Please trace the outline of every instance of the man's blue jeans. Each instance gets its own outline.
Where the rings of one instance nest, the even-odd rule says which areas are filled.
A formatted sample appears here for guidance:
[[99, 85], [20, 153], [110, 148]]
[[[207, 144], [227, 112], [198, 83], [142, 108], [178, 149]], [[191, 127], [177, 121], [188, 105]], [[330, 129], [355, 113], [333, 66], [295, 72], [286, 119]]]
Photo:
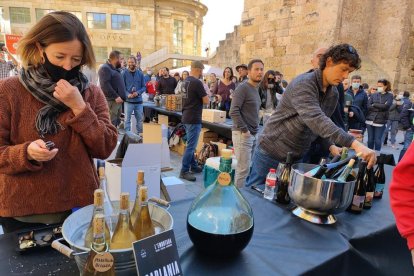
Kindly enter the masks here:
[[386, 127], [385, 125], [381, 127], [377, 127], [370, 125], [367, 124], [366, 127], [367, 127], [368, 135], [368, 148], [375, 150], [379, 152], [381, 151], [381, 150], [383, 139], [384, 132]]
[[131, 131], [131, 117], [133, 112], [136, 120], [136, 126], [137, 132], [138, 134], [143, 133], [142, 123], [143, 119], [143, 105], [141, 104], [125, 102], [126, 106], [125, 131]]
[[185, 124], [187, 141], [187, 146], [183, 156], [182, 163], [182, 168], [180, 172], [185, 173], [189, 171], [191, 167], [197, 167], [198, 165], [194, 157], [194, 152], [198, 143], [199, 136], [201, 129], [202, 125], [200, 124]]
[[247, 177], [246, 186], [259, 185], [264, 184], [268, 173], [271, 168], [277, 168], [279, 161], [273, 158], [257, 145], [254, 151], [251, 164], [252, 166], [250, 171], [250, 175]]
[[400, 153], [399, 160], [400, 161], [403, 157], [406, 151], [409, 147], [413, 140], [413, 131], [410, 127], [410, 129], [406, 130], [404, 138], [404, 144], [403, 148]]

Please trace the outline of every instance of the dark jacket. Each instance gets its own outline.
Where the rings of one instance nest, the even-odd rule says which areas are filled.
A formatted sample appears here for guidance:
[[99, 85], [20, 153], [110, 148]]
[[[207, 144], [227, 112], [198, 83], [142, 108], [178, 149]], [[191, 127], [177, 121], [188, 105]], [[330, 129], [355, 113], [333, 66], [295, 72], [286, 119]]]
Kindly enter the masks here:
[[367, 115], [368, 111], [368, 97], [364, 90], [360, 88], [354, 96], [354, 94], [352, 90], [352, 88], [349, 88], [346, 93], [351, 96], [353, 100], [352, 103], [352, 104], [357, 106], [361, 109], [365, 116]]
[[389, 110], [393, 102], [393, 96], [391, 93], [387, 93], [383, 94], [378, 92], [371, 95], [371, 96], [368, 103], [368, 115], [366, 116], [366, 120], [368, 121], [372, 121], [376, 124], [386, 124], [388, 119], [389, 114]]
[[[388, 120], [393, 121], [399, 121], [400, 119], [400, 114], [402, 110], [403, 106], [403, 105], [402, 99], [397, 99], [394, 95], [394, 100], [392, 105], [391, 106], [389, 110], [389, 115]], [[397, 105], [398, 102], [401, 102], [402, 104], [401, 105]]]
[[410, 128], [413, 130], [414, 130], [413, 121], [414, 117], [414, 113], [413, 110], [409, 110], [412, 108], [412, 103], [410, 102], [408, 103], [403, 105], [403, 107], [400, 116], [400, 122], [404, 131]]
[[120, 71], [113, 66], [108, 62], [100, 67], [98, 71], [99, 80], [100, 86], [107, 100], [114, 100], [120, 96], [124, 101], [126, 99], [125, 88], [124, 82], [121, 75]]
[[163, 77], [158, 80], [159, 84], [159, 87], [158, 87], [160, 94], [175, 94], [175, 92], [174, 92], [177, 85], [177, 81], [174, 77], [168, 76], [170, 77], [166, 78]]
[[[283, 94], [283, 88], [282, 88], [279, 83], [275, 84], [274, 88], [270, 89], [272, 101], [273, 103], [273, 108], [276, 108], [278, 102], [276, 97], [276, 93]], [[266, 108], [267, 96], [267, 90], [262, 83], [261, 83], [258, 88], [259, 93], [261, 101], [261, 105], [260, 107], [261, 109], [265, 109]]]

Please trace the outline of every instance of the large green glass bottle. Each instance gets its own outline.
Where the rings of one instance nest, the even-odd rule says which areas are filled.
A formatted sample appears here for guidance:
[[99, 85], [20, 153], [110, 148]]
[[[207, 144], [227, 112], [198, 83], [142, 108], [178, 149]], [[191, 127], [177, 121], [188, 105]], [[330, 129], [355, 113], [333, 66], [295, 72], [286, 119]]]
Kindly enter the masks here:
[[227, 256], [236, 254], [245, 248], [249, 242], [252, 236], [254, 227], [254, 222], [252, 210], [249, 204], [234, 184], [234, 180], [231, 176], [232, 168], [232, 150], [223, 150], [220, 160], [219, 174], [214, 184], [209, 186], [202, 192], [197, 197], [193, 202], [189, 210], [187, 217], [187, 231], [195, 247], [201, 252], [214, 256], [223, 255]]

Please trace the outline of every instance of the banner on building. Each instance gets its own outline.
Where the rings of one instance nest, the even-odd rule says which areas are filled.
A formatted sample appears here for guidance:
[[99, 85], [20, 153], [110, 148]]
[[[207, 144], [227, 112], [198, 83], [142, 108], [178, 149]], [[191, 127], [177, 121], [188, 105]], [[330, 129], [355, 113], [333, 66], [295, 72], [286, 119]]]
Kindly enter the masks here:
[[16, 55], [17, 51], [17, 43], [20, 39], [22, 36], [19, 35], [5, 34], [5, 43], [8, 50], [11, 54]]

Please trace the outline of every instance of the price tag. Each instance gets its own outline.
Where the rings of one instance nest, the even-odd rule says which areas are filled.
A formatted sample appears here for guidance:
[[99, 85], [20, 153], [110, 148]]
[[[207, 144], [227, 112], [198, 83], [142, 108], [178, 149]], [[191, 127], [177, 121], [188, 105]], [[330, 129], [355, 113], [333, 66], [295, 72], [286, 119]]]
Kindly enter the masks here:
[[101, 272], [105, 272], [112, 268], [112, 267], [114, 264], [114, 259], [110, 252], [105, 252], [103, 253], [99, 253], [94, 257], [93, 262], [93, 266], [96, 271]]
[[221, 172], [218, 176], [217, 180], [220, 185], [225, 186], [229, 185], [231, 182], [231, 175], [229, 173], [225, 172]]

